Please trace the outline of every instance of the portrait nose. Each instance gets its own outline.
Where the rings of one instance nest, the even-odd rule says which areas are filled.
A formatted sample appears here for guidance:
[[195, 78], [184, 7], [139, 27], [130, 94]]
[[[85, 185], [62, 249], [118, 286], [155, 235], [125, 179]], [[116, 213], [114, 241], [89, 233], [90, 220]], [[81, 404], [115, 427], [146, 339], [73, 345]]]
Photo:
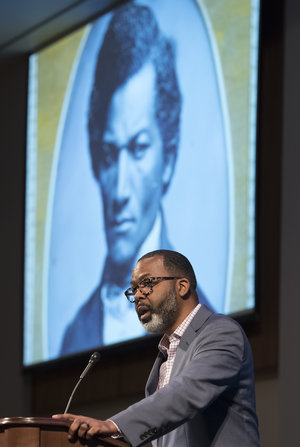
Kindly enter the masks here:
[[129, 168], [128, 163], [129, 159], [128, 156], [128, 152], [126, 148], [122, 148], [119, 153], [116, 184], [116, 197], [118, 201], [126, 200], [129, 196], [130, 195], [129, 186], [130, 179], [128, 171]]

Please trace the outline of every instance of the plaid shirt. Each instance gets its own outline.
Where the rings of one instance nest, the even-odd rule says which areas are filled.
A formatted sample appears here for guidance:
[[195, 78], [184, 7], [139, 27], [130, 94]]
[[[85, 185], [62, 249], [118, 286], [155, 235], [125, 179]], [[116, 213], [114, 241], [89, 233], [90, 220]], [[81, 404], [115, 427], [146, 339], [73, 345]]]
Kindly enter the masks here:
[[193, 310], [186, 318], [176, 329], [170, 336], [164, 335], [161, 340], [158, 347], [161, 352], [162, 352], [166, 359], [161, 365], [159, 375], [159, 380], [157, 389], [161, 388], [168, 384], [170, 379], [172, 369], [178, 345], [179, 345], [181, 338], [195, 315], [199, 309], [201, 305], [199, 303]]

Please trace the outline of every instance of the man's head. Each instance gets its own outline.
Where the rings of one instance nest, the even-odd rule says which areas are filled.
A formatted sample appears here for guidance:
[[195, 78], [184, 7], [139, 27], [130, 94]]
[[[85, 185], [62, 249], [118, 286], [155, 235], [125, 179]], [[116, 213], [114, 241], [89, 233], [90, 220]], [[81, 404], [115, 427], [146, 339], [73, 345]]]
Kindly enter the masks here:
[[172, 333], [186, 317], [198, 303], [198, 299], [196, 291], [197, 284], [194, 271], [190, 263], [186, 257], [177, 252], [166, 250], [156, 250], [145, 255], [139, 259], [133, 271], [132, 278], [132, 290], [135, 301], [136, 311], [141, 322], [147, 331], [157, 333]]
[[181, 98], [176, 75], [174, 53], [171, 43], [161, 33], [152, 12], [148, 7], [130, 3], [121, 8], [113, 17], [106, 32], [98, 57], [90, 103], [89, 126], [90, 148], [94, 175], [100, 181], [109, 254], [118, 264], [134, 259], [139, 248], [151, 230], [160, 206], [161, 199], [168, 187], [173, 174], [178, 149], [181, 105]]

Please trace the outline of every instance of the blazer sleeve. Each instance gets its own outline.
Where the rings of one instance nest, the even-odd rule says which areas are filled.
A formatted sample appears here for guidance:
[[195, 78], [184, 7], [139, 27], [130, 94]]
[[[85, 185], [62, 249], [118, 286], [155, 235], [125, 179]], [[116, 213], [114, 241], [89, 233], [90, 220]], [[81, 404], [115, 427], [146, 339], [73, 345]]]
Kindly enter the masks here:
[[172, 377], [168, 385], [110, 418], [115, 422], [132, 445], [136, 447], [164, 435], [195, 416], [197, 412], [202, 411], [223, 393], [228, 387], [236, 385], [244, 359], [245, 337], [239, 325], [231, 319], [223, 317], [214, 319], [206, 324], [204, 328], [197, 335], [185, 353], [186, 361], [176, 376]]

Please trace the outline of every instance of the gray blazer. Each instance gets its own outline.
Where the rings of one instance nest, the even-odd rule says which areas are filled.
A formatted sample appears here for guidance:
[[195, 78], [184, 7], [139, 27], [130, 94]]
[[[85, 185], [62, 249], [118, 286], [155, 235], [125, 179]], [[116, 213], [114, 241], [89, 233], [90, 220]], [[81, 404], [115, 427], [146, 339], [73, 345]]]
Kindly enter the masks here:
[[258, 423], [256, 413], [252, 354], [249, 343], [242, 329], [237, 322], [223, 315], [217, 314], [202, 305], [184, 334], [178, 347], [169, 384], [156, 392], [160, 366], [164, 357], [159, 353], [151, 372], [146, 387], [146, 398], [117, 414], [111, 418], [125, 435], [133, 447], [140, 446], [152, 440], [155, 447], [259, 447]]

